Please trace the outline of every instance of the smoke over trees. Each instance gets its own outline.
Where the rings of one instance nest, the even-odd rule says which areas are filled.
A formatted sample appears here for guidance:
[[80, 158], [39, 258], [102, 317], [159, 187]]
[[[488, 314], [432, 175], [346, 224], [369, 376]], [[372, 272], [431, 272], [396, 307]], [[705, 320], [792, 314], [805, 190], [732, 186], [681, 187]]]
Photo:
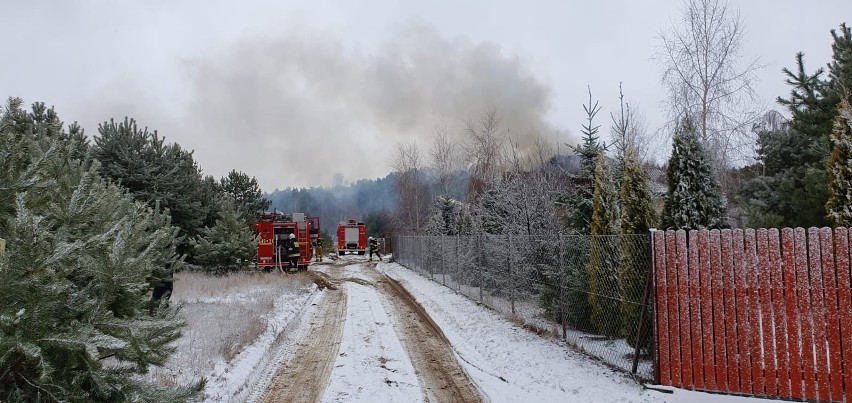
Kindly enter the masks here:
[[[546, 118], [553, 94], [549, 86], [538, 79], [519, 58], [506, 54], [498, 45], [442, 38], [431, 28], [416, 25], [396, 32], [395, 36], [370, 53], [347, 49], [340, 39], [321, 34], [294, 33], [278, 38], [239, 42], [216, 57], [193, 61], [185, 65], [191, 88], [191, 121], [174, 129], [182, 134], [205, 133], [204, 141], [192, 145], [197, 153], [213, 159], [229, 149], [227, 158], [244, 171], [254, 173], [264, 188], [330, 183], [334, 174], [341, 173], [348, 179], [383, 176], [388, 162], [364, 164], [362, 159], [369, 155], [390, 154], [395, 143], [414, 141], [429, 145], [436, 121], [444, 120], [448, 140], [457, 143], [468, 137], [469, 122], [477, 121], [483, 109], [499, 108], [502, 127], [524, 148], [532, 143], [537, 135], [553, 135], [557, 130]], [[272, 160], [256, 158], [260, 150], [277, 150], [283, 157]], [[324, 169], [301, 169], [319, 165]]]

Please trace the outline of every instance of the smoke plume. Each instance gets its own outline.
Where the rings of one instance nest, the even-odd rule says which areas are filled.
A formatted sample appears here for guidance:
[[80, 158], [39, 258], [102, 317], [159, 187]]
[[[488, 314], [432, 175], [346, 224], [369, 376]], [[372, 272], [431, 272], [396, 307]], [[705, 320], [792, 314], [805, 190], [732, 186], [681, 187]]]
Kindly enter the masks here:
[[218, 177], [234, 168], [256, 177], [265, 190], [295, 186], [328, 185], [336, 173], [342, 173], [347, 180], [382, 177], [390, 171], [389, 155], [397, 142], [416, 141], [424, 155], [439, 120], [447, 124], [451, 138], [456, 142], [464, 140], [463, 121], [475, 119], [489, 108], [498, 108], [503, 127], [521, 147], [532, 143], [537, 134], [551, 138], [555, 130], [545, 119], [552, 96], [550, 88], [535, 77], [518, 57], [504, 54], [498, 45], [440, 38], [431, 28], [416, 26], [405, 29], [373, 52], [348, 49], [341, 40], [310, 32], [292, 33], [278, 39], [251, 39], [236, 43], [217, 56], [185, 62], [186, 78], [190, 84], [189, 109], [173, 138], [194, 138], [195, 155], [207, 173]]

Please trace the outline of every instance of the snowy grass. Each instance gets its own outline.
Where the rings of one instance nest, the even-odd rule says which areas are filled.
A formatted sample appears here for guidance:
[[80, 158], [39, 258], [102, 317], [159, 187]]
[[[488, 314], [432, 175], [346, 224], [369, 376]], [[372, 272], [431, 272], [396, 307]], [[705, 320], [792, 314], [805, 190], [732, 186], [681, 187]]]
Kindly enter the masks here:
[[310, 277], [298, 275], [282, 275], [274, 273], [238, 273], [225, 276], [211, 276], [200, 273], [181, 273], [176, 276], [172, 301], [182, 306], [181, 313], [188, 323], [181, 338], [175, 342], [176, 351], [162, 367], [153, 367], [143, 380], [164, 385], [186, 385], [205, 377], [209, 379], [215, 377], [217, 368], [227, 368], [249, 347], [257, 343], [265, 333], [275, 333], [282, 327], [281, 318], [275, 318], [276, 306], [303, 299], [314, 289]]

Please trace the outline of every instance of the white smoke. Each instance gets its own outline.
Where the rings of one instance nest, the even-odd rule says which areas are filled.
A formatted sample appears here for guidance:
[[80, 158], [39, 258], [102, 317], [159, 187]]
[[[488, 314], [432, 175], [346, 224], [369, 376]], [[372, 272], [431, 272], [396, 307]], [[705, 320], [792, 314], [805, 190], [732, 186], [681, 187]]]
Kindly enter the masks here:
[[233, 168], [255, 176], [265, 190], [293, 186], [328, 185], [336, 173], [341, 172], [347, 180], [382, 177], [390, 171], [388, 155], [398, 141], [416, 141], [425, 153], [438, 120], [448, 124], [450, 136], [456, 141], [464, 140], [463, 120], [476, 118], [488, 108], [498, 107], [503, 125], [516, 143], [528, 146], [537, 134], [552, 139], [556, 130], [545, 119], [553, 93], [517, 57], [505, 54], [496, 44], [443, 39], [429, 27], [415, 26], [404, 30], [373, 53], [359, 52], [346, 48], [341, 39], [304, 31], [275, 39], [247, 39], [235, 44], [217, 56], [185, 63], [186, 77], [190, 84], [189, 111], [170, 137], [200, 139], [190, 146], [206, 172], [218, 177]]

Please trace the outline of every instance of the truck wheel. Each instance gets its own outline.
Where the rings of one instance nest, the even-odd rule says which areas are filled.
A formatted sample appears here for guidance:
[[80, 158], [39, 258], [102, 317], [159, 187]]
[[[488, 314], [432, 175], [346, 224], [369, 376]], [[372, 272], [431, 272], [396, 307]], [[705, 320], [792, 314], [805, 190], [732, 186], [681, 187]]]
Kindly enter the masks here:
[[345, 251], [339, 251], [339, 256], [343, 256], [345, 255]]
[[358, 251], [358, 255], [364, 255], [365, 253], [365, 251]]

